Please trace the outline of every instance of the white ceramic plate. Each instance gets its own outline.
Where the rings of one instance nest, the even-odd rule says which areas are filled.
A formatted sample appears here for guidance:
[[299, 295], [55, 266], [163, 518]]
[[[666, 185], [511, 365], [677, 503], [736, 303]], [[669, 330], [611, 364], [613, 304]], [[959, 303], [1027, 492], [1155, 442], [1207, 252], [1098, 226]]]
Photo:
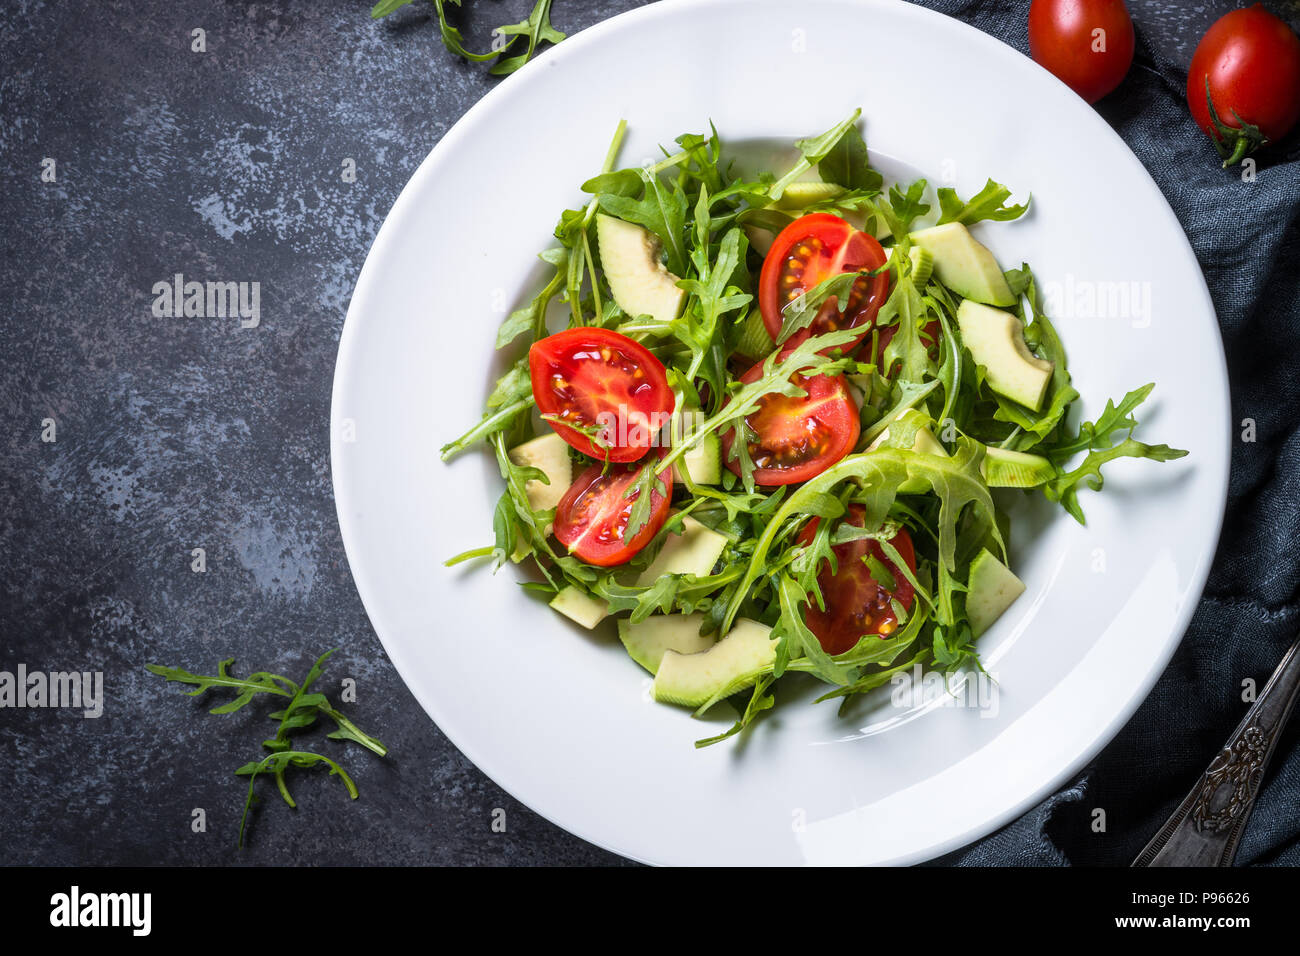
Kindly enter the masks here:
[[[449, 132], [412, 177], [382, 228], [358, 281], [340, 345], [332, 408], [334, 482], [343, 537], [359, 592], [392, 661], [429, 716], [482, 770], [529, 807], [581, 837], [631, 858], [664, 864], [910, 863], [954, 849], [1013, 819], [1066, 780], [1117, 732], [1151, 688], [1181, 638], [1206, 578], [1221, 521], [1227, 477], [1229, 415], [1222, 345], [1202, 275], [1176, 219], [1142, 166], [1105, 122], [1054, 78], [1009, 47], [959, 22], [904, 3], [857, 0], [680, 0], [637, 9], [570, 39], [492, 91]], [[492, 349], [497, 322], [536, 287], [535, 254], [546, 246], [559, 211], [584, 200], [577, 186], [598, 168], [619, 118], [632, 125], [623, 160], [634, 164], [683, 131], [705, 130], [711, 118], [727, 140], [791, 139], [824, 130], [860, 104], [872, 153], [886, 169], [905, 163], [972, 195], [989, 175], [1034, 198], [1033, 212], [1020, 222], [976, 227], [1006, 266], [1027, 258], [1062, 301], [1055, 313], [1089, 417], [1133, 386], [1157, 382], [1140, 434], [1192, 451], [1184, 462], [1113, 464], [1103, 495], [1086, 494], [1087, 528], [1050, 509], [1020, 505], [1012, 555], [1029, 591], [980, 643], [1000, 690], [996, 708], [894, 707], [887, 696], [841, 720], [832, 705], [803, 706], [812, 688], [796, 686], [746, 740], [697, 751], [691, 743], [730, 724], [726, 713], [706, 722], [648, 700], [646, 675], [625, 656], [611, 629], [592, 634], [577, 629], [516, 587], [519, 570], [443, 569], [444, 557], [487, 542], [500, 480], [486, 454], [441, 464], [436, 449], [479, 417], [482, 400], [502, 367]], [[1105, 298], [1118, 284], [1137, 283], [1132, 306]], [[1087, 309], [1088, 290], [1102, 293], [1102, 314]]]

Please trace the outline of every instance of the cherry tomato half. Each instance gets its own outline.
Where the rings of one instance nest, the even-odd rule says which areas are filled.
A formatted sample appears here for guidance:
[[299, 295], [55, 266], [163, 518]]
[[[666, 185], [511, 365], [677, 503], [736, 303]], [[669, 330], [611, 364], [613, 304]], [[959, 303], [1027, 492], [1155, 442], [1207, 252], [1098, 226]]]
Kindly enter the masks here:
[[[1186, 93], [1190, 112], [1200, 128], [1214, 139], [1230, 165], [1258, 146], [1284, 137], [1300, 119], [1300, 39], [1288, 25], [1257, 4], [1249, 8], [1232, 11], [1214, 23], [1197, 46], [1189, 70]], [[1220, 124], [1236, 132], [1222, 133], [1214, 126], [1207, 101], [1207, 84]], [[1242, 123], [1255, 128], [1243, 130]]]
[[[769, 394], [760, 399], [758, 409], [746, 418], [746, 430], [749, 434], [748, 451], [755, 468], [753, 476], [756, 486], [776, 486], [808, 481], [842, 459], [854, 446], [860, 434], [859, 411], [850, 396], [842, 376], [813, 375], [807, 377], [797, 374], [791, 379], [808, 393], [803, 398]], [[740, 463], [729, 455], [737, 432], [733, 428], [722, 435], [723, 460], [728, 468], [739, 475]], [[747, 385], [762, 376], [761, 361], [741, 376], [739, 381]]]
[[[898, 620], [890, 602], [892, 597], [910, 612], [914, 598], [914, 589], [896, 565], [887, 558], [879, 542], [873, 539], [860, 539], [833, 546], [837, 569], [832, 573], [829, 561], [819, 570], [818, 583], [826, 610], [820, 610], [814, 603], [805, 610], [805, 621], [828, 654], [840, 654], [852, 649], [864, 635], [888, 636], [897, 628]], [[914, 547], [908, 531], [902, 527], [889, 542], [904, 560], [913, 576], [916, 569]], [[864, 560], [869, 555], [875, 556], [894, 577], [894, 589], [890, 591], [874, 580]], [[850, 505], [845, 522], [858, 527], [863, 527], [865, 509], [860, 505]], [[812, 542], [820, 519], [814, 518], [800, 533], [798, 542], [806, 546]]]
[[[668, 422], [676, 404], [663, 364], [647, 349], [627, 336], [606, 329], [581, 327], [564, 331], [535, 342], [529, 352], [530, 381], [538, 408], [559, 435], [572, 447], [594, 458], [620, 463], [639, 460], [651, 446], [656, 432]], [[603, 445], [591, 439], [596, 434]]]
[[[759, 281], [759, 305], [767, 331], [775, 343], [782, 326], [784, 309], [800, 295], [812, 290], [820, 282], [836, 274], [878, 269], [885, 264], [887, 258], [878, 241], [830, 213], [813, 213], [797, 219], [778, 234], [765, 258]], [[866, 335], [889, 292], [888, 272], [869, 277], [862, 277], [854, 284], [846, 311], [840, 313], [835, 297], [827, 300], [809, 326], [792, 335], [782, 346], [792, 348], [809, 337], [838, 329], [861, 328]], [[854, 346], [851, 342], [843, 351], [851, 351]]]
[[1091, 104], [1115, 89], [1126, 76], [1133, 58], [1135, 43], [1133, 24], [1123, 0], [1033, 0], [1028, 17], [1028, 34], [1032, 57]]
[[580, 473], [558, 504], [553, 529], [554, 536], [573, 554], [588, 564], [606, 567], [626, 563], [651, 541], [664, 524], [669, 514], [672, 486], [671, 468], [658, 477], [652, 490], [650, 512], [646, 521], [630, 539], [625, 536], [633, 506], [642, 492], [632, 489], [641, 470], [640, 466], [609, 467], [596, 463]]

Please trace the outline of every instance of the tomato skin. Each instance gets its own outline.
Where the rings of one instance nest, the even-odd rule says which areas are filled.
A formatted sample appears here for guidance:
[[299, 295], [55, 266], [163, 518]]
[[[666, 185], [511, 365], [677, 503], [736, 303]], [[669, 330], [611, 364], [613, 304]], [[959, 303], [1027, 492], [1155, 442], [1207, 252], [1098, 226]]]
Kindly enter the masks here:
[[578, 327], [538, 340], [529, 350], [529, 366], [532, 389], [539, 411], [544, 415], [560, 416], [585, 428], [601, 428], [610, 448], [599, 447], [586, 433], [549, 418], [552, 428], [571, 446], [592, 458], [618, 463], [636, 461], [645, 455], [655, 440], [655, 433], [667, 422], [675, 408], [675, 398], [662, 363], [640, 343], [615, 331], [592, 327]]
[[[1130, 68], [1134, 53], [1135, 39], [1133, 24], [1123, 0], [1033, 0], [1028, 19], [1029, 45], [1033, 59], [1058, 77], [1089, 103], [1095, 102], [1118, 87]], [[1105, 51], [1095, 51], [1093, 46], [1104, 40]], [[1094, 37], [1097, 29], [1105, 33]]]
[[[782, 309], [798, 294], [809, 291], [821, 281], [837, 273], [876, 269], [884, 265], [888, 258], [877, 240], [853, 227], [843, 219], [828, 213], [815, 213], [800, 217], [778, 234], [765, 258], [759, 281], [759, 304], [764, 323], [774, 343], [779, 335], [783, 320]], [[808, 327], [795, 333], [783, 344], [783, 348], [793, 348], [808, 338], [838, 328], [861, 328], [864, 336], [869, 333], [879, 310], [888, 296], [889, 278], [887, 271], [875, 276], [858, 280], [844, 314], [839, 313], [835, 299], [828, 300]], [[847, 353], [856, 346], [850, 343], [840, 349]], [[812, 254], [799, 255], [801, 247]]]
[[[1220, 122], [1228, 128], [1242, 128], [1233, 112], [1245, 123], [1257, 127], [1265, 142], [1281, 139], [1300, 121], [1300, 39], [1288, 25], [1257, 4], [1249, 8], [1231, 11], [1213, 24], [1197, 46], [1190, 65], [1186, 90], [1189, 109], [1198, 126], [1218, 143], [1219, 139], [1207, 102], [1207, 86]], [[1225, 157], [1232, 153], [1239, 137], [1224, 137], [1230, 141], [1220, 145]], [[1262, 143], [1257, 139], [1244, 145], [1238, 158]]]
[[[860, 434], [860, 415], [842, 376], [817, 375], [806, 377], [797, 374], [792, 379], [808, 392], [807, 397], [789, 397], [771, 394], [760, 400], [759, 409], [747, 418], [748, 427], [756, 433], [757, 441], [748, 446], [754, 466], [753, 478], [756, 485], [770, 487], [807, 481], [839, 461], [852, 450]], [[736, 437], [736, 428], [721, 435], [723, 462], [736, 475], [741, 475], [740, 463], [729, 456]], [[762, 374], [763, 362], [759, 362], [739, 378], [745, 385], [756, 381]], [[780, 362], [788, 353], [788, 349], [777, 358]], [[782, 452], [791, 460], [781, 462]]]
[[578, 475], [558, 504], [553, 530], [554, 535], [573, 554], [588, 564], [607, 567], [626, 563], [648, 544], [663, 526], [669, 515], [672, 487], [671, 469], [661, 474], [662, 492], [657, 484], [652, 491], [650, 516], [630, 541], [624, 538], [632, 507], [640, 491], [627, 498], [622, 497], [636, 480], [640, 467], [627, 466], [606, 468], [601, 464], [593, 464]]
[[[914, 589], [894, 563], [886, 557], [879, 543], [872, 539], [860, 539], [832, 547], [837, 562], [834, 574], [828, 561], [818, 572], [818, 583], [826, 610], [819, 609], [814, 602], [805, 610], [805, 621], [828, 654], [840, 654], [852, 649], [863, 635], [871, 633], [886, 638], [898, 625], [890, 603], [891, 596], [910, 612], [914, 601]], [[892, 595], [874, 580], [863, 560], [870, 553], [894, 574], [896, 587]], [[901, 528], [890, 542], [904, 560], [913, 576], [916, 570], [914, 546], [906, 528]], [[860, 505], [850, 505], [846, 522], [858, 527], [862, 526], [866, 510]], [[806, 546], [812, 542], [820, 519], [814, 518], [800, 533], [797, 541]]]

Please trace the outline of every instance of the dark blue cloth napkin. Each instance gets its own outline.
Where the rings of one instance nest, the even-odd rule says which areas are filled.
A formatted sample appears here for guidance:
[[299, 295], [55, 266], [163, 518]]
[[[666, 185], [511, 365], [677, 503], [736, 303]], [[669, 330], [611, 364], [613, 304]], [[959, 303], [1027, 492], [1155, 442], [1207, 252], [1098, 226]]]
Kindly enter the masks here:
[[[1180, 648], [1148, 699], [1115, 739], [1071, 785], [997, 833], [937, 862], [964, 865], [1128, 864], [1172, 812], [1230, 734], [1249, 705], [1242, 700], [1242, 681], [1251, 677], [1260, 689], [1296, 635], [1300, 604], [1300, 370], [1300, 132], [1259, 154], [1255, 182], [1243, 182], [1240, 170], [1221, 170], [1213, 146], [1190, 119], [1185, 102], [1186, 64], [1174, 64], [1145, 43], [1139, 27], [1136, 61], [1122, 86], [1097, 106], [1151, 173], [1183, 225], [1204, 272], [1217, 312], [1228, 358], [1234, 427], [1230, 488], [1224, 529], [1206, 591]], [[1237, 864], [1300, 864], [1300, 717], [1296, 717], [1280, 741], [1237, 857]], [[1028, 55], [1027, 0], [936, 0], [922, 4], [964, 20]], [[1094, 810], [1105, 810], [1105, 832], [1093, 831]], [[1243, 441], [1245, 419], [1255, 422], [1254, 442]]]

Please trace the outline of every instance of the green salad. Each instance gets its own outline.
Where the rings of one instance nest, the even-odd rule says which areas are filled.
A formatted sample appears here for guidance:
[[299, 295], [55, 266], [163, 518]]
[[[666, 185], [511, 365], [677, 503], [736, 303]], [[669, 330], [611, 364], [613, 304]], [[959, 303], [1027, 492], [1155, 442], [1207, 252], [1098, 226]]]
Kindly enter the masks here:
[[828, 685], [818, 700], [851, 700], [916, 667], [948, 672], [980, 668], [976, 641], [1025, 589], [1007, 561], [1008, 522], [997, 495], [1040, 493], [1083, 523], [1080, 489], [1102, 489], [1102, 465], [1121, 456], [1169, 461], [1187, 452], [1136, 440], [1134, 413], [1153, 389], [1149, 383], [1106, 405], [1094, 422], [1070, 423], [1076, 399], [1064, 346], [1047, 315], [1029, 265], [1004, 270], [968, 227], [1023, 216], [1007, 188], [991, 180], [969, 200], [921, 181], [885, 185], [857, 127], [860, 110], [823, 134], [797, 141], [794, 165], [747, 178], [736, 173], [716, 132], [682, 135], [657, 163], [617, 169], [625, 125], [620, 123], [601, 172], [581, 185], [591, 200], [560, 215], [554, 247], [541, 252], [550, 280], [500, 327], [496, 346], [515, 359], [488, 397], [483, 419], [441, 451], [444, 461], [484, 443], [495, 456], [505, 485], [492, 520], [494, 542], [450, 559], [526, 563], [536, 570], [524, 587], [585, 628], [613, 618], [630, 657], [653, 676], [654, 699], [703, 713], [726, 701], [738, 715], [728, 732], [696, 742], [699, 747], [729, 738], [776, 704], [772, 685], [788, 672], [808, 673]]

